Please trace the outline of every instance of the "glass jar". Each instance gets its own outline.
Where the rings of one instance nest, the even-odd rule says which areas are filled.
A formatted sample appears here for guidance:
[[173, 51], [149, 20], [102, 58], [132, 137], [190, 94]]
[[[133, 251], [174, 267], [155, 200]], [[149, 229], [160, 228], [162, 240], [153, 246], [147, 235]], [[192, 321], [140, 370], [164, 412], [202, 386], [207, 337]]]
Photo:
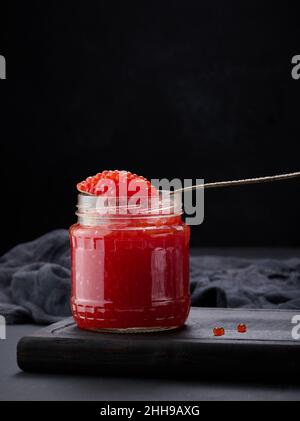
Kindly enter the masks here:
[[78, 209], [78, 223], [70, 227], [72, 288], [71, 297], [71, 307], [73, 316], [79, 328], [96, 331], [137, 332], [157, 331], [177, 328], [183, 325], [188, 317], [190, 306], [189, 277], [189, 246], [190, 228], [183, 222], [181, 209], [176, 200], [167, 208], [167, 212], [152, 211], [135, 214], [111, 214], [111, 212], [99, 212], [96, 197], [79, 194]]

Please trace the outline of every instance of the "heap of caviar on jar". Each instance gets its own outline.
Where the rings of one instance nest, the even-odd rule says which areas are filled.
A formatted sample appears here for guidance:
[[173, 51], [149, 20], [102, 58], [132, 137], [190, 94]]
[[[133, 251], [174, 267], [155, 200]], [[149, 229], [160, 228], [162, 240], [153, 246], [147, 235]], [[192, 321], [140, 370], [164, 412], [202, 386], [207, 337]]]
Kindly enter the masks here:
[[104, 195], [117, 197], [126, 192], [127, 196], [129, 197], [139, 191], [147, 195], [156, 193], [155, 187], [144, 177], [127, 171], [121, 171], [117, 170], [111, 171], [106, 170], [93, 176], [91, 176], [77, 184], [77, 188], [80, 192], [96, 196]]

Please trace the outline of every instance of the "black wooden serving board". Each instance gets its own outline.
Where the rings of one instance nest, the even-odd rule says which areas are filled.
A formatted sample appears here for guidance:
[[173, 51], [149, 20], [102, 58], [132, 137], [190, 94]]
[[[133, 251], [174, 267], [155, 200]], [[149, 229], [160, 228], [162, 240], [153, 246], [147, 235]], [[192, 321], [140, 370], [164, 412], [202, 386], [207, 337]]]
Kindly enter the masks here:
[[[271, 376], [285, 375], [299, 379], [300, 369], [300, 341], [292, 338], [292, 318], [298, 313], [294, 311], [284, 311], [241, 309], [214, 309], [192, 308], [187, 325], [178, 330], [156, 333], [128, 334], [96, 333], [79, 330], [71, 318], [42, 329], [30, 336], [24, 337], [19, 342], [17, 352], [18, 366], [25, 371], [33, 371], [83, 373], [118, 375], [179, 375], [203, 377], [263, 377], [267, 379]], [[221, 337], [214, 337], [212, 331], [215, 326], [224, 326], [226, 333]], [[243, 334], [236, 332], [237, 323], [246, 323], [248, 330]]]

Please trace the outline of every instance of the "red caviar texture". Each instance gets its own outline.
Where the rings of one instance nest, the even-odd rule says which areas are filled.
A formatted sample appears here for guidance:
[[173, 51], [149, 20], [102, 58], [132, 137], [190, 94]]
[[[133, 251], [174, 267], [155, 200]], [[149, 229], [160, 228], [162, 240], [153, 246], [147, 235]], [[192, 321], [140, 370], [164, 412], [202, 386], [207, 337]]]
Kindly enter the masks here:
[[142, 328], [171, 328], [183, 325], [188, 317], [190, 306], [189, 279], [189, 240], [190, 228], [182, 222], [180, 215], [166, 218], [161, 218], [156, 222], [155, 226], [147, 224], [137, 226], [135, 221], [127, 220], [126, 226], [120, 228], [105, 226], [90, 227], [77, 224], [72, 226], [70, 230], [72, 266], [72, 287], [71, 306], [73, 315], [79, 327], [87, 330]]
[[225, 333], [225, 329], [222, 327], [215, 327], [213, 330], [213, 332], [214, 336], [218, 336], [216, 337], [223, 336]]
[[125, 195], [129, 197], [136, 193], [141, 191], [147, 195], [153, 194], [157, 191], [146, 178], [127, 171], [118, 171], [120, 170], [108, 171], [106, 170], [96, 174], [77, 184], [77, 189], [81, 192], [97, 196], [104, 195], [117, 197]]
[[241, 323], [237, 325], [237, 331], [240, 333], [245, 333], [247, 332], [247, 328], [246, 324], [242, 323]]

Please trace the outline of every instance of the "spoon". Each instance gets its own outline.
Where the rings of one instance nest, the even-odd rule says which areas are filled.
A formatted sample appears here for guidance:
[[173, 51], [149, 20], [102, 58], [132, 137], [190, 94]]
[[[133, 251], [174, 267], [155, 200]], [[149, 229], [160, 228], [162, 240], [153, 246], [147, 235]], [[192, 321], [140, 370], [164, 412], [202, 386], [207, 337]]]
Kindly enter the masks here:
[[300, 172], [294, 172], [292, 173], [283, 174], [277, 175], [260, 177], [244, 179], [224, 181], [205, 183], [186, 187], [175, 190], [173, 194], [180, 192], [188, 191], [201, 188], [216, 188], [236, 186], [242, 185], [255, 184], [270, 182], [279, 181], [300, 177]]
[[[260, 177], [243, 179], [235, 180], [222, 181], [206, 183], [185, 187], [176, 190], [171, 193], [172, 194], [203, 188], [207, 189], [208, 188], [216, 188], [237, 186], [244, 185], [264, 183], [271, 182], [286, 180], [300, 177], [300, 172], [292, 172], [294, 173], [289, 173], [277, 175]], [[95, 196], [88, 192], [81, 190], [79, 187], [78, 190], [81, 194], [92, 196]]]

